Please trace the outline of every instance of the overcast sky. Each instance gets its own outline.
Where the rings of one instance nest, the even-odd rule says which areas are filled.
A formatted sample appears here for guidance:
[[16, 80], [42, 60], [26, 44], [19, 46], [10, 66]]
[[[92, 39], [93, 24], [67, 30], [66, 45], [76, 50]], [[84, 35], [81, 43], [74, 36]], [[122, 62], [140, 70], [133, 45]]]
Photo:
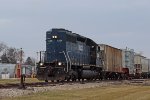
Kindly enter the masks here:
[[149, 47], [150, 39], [150, 0], [0, 0], [0, 42], [5, 42], [9, 46], [19, 48], [23, 48], [27, 56], [35, 56], [36, 52], [41, 50], [45, 50], [45, 43], [46, 31], [52, 28], [64, 28], [92, 39], [96, 42], [99, 43], [109, 44], [118, 48], [125, 48], [127, 47], [133, 49], [137, 52], [143, 52], [143, 55], [150, 58], [150, 45]]

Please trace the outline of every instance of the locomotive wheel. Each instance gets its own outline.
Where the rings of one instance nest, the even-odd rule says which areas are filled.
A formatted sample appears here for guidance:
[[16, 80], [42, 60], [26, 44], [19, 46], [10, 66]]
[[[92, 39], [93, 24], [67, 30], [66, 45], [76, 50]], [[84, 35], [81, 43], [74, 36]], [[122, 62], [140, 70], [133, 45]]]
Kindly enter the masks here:
[[81, 81], [80, 77], [79, 79], [78, 77], [78, 81]]
[[92, 81], [94, 79], [90, 78], [85, 79], [88, 81]]
[[69, 82], [71, 78], [71, 76], [68, 76], [64, 79], [68, 81], [66, 82]]
[[54, 80], [51, 80], [51, 82], [54, 82]]
[[71, 79], [67, 79], [67, 82], [71, 81], [69, 80]]
[[45, 80], [45, 82], [48, 82], [48, 80]]
[[76, 77], [73, 73], [71, 76], [72, 81], [76, 81]]
[[59, 82], [59, 80], [56, 81]]

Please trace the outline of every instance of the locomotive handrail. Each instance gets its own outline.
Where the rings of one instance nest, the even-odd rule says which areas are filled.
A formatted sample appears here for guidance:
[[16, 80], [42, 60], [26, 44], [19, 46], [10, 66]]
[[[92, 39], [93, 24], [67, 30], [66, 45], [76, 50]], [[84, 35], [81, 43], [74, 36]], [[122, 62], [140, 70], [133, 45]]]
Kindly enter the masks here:
[[65, 51], [60, 52], [58, 53], [63, 53], [66, 59], [67, 65], [67, 73], [68, 71], [68, 61], [67, 57], [65, 53]]
[[71, 69], [71, 60], [69, 54], [69, 52], [72, 52], [70, 51], [65, 52], [67, 53], [70, 64], [70, 68], [68, 69]]

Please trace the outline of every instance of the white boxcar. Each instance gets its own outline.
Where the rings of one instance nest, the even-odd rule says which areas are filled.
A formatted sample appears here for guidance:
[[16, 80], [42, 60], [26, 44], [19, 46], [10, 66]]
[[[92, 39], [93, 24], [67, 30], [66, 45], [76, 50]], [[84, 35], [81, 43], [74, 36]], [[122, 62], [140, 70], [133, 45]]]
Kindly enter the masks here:
[[125, 48], [127, 49], [123, 49], [122, 52], [122, 58], [123, 56], [122, 61], [123, 59], [122, 64], [124, 65], [121, 65], [125, 68], [128, 68], [129, 70], [129, 74], [134, 74], [135, 73], [134, 70], [134, 51], [135, 50], [131, 49]]
[[142, 72], [149, 72], [149, 59], [143, 57], [141, 60], [142, 66]]
[[149, 63], [150, 60], [140, 54], [136, 54], [134, 58], [135, 67], [136, 71], [140, 72], [141, 73], [146, 73], [150, 71], [149, 69], [150, 65], [149, 67], [150, 61]]

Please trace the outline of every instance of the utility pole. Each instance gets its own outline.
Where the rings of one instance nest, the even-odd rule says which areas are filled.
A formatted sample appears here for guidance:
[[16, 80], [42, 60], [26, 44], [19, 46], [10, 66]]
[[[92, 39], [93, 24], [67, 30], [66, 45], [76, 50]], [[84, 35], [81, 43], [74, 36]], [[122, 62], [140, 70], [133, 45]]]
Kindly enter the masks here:
[[37, 55], [36, 62], [38, 62], [38, 58], [39, 60], [38, 55], [39, 52], [36, 52], [36, 57]]
[[41, 58], [42, 54], [42, 51], [40, 51], [40, 64], [42, 61], [42, 56]]
[[20, 48], [20, 73], [22, 76], [22, 54], [23, 56], [22, 48]]
[[22, 63], [23, 57], [22, 59], [23, 53], [22, 49], [21, 47], [20, 56], [20, 75], [21, 73], [20, 82], [20, 87], [18, 88], [23, 89], [25, 89], [25, 73], [22, 73]]
[[148, 72], [150, 72], [150, 59], [148, 59]]

